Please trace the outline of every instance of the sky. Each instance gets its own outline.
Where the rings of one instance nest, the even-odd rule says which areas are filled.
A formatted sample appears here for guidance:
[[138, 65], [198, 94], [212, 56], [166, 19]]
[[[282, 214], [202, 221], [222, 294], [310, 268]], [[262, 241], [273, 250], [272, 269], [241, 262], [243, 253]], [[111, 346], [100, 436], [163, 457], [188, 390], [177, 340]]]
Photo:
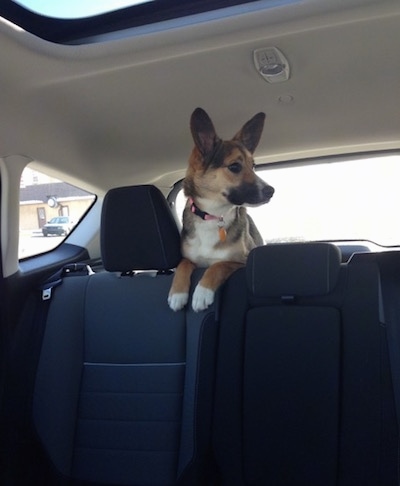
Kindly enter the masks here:
[[52, 17], [65, 18], [75, 18], [84, 17], [119, 9], [125, 7], [147, 2], [152, 0], [63, 0], [13, 0], [17, 3], [37, 13]]

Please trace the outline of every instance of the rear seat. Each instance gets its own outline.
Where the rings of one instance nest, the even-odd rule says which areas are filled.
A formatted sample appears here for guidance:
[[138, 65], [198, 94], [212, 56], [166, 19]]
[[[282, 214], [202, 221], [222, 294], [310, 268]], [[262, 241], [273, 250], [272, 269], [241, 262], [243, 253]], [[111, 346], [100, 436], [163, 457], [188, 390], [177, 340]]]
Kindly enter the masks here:
[[[169, 271], [180, 260], [179, 233], [163, 195], [151, 185], [114, 189], [105, 198], [102, 219], [102, 250], [106, 272], [78, 278], [68, 278], [53, 292], [36, 379], [33, 406], [36, 433], [55, 471], [30, 484], [143, 485], [263, 485], [340, 486], [397, 484], [397, 429], [385, 331], [381, 318], [378, 260], [372, 254], [356, 254], [344, 265], [337, 247], [321, 243], [274, 245], [254, 249], [246, 266], [229, 279], [216, 303], [220, 328], [217, 365], [214, 360], [217, 343], [214, 309], [196, 314], [190, 308], [176, 314], [169, 309], [166, 298], [172, 277]], [[217, 480], [210, 455], [211, 433], [218, 474]], [[158, 274], [134, 273], [130, 270], [159, 270]], [[203, 272], [199, 270], [194, 273], [193, 288]], [[213, 400], [215, 365], [217, 373], [215, 404]]]
[[380, 323], [379, 270], [374, 255], [354, 255], [348, 264], [342, 264], [339, 250], [333, 245], [321, 243], [270, 245], [253, 250], [249, 257], [247, 267], [236, 272], [225, 286], [220, 305], [220, 336], [218, 354], [213, 440], [222, 485], [326, 486], [385, 485], [397, 484], [397, 429], [389, 367], [385, 329]]
[[[54, 292], [49, 310], [34, 390], [33, 413], [37, 434], [59, 477], [69, 478], [78, 484], [146, 485], [205, 484], [209, 469], [202, 467], [207, 458], [210, 434], [216, 328], [213, 311], [196, 314], [190, 310], [174, 313], [167, 306], [167, 297], [172, 277], [170, 270], [180, 261], [180, 238], [178, 229], [163, 195], [153, 185], [113, 189], [105, 197], [102, 216], [101, 243], [105, 272], [77, 278], [66, 278]], [[155, 270], [159, 271], [157, 275], [145, 273], [132, 274], [131, 270]], [[54, 478], [48, 484], [58, 484]]]

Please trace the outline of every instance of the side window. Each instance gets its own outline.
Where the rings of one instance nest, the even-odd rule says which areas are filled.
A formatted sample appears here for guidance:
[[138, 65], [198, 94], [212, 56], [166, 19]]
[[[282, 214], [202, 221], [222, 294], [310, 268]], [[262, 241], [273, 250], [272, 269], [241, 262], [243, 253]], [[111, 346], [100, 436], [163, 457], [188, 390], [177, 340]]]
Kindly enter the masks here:
[[20, 259], [39, 254], [55, 248], [65, 239], [78, 223], [95, 200], [95, 195], [40, 172], [27, 167], [22, 174], [20, 184], [20, 200], [19, 255]]

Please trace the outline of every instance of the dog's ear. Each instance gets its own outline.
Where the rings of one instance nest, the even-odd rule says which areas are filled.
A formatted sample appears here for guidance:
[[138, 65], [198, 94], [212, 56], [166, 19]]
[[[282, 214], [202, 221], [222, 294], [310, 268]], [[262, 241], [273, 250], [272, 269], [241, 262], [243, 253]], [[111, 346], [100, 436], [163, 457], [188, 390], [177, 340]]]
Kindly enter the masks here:
[[216, 133], [213, 123], [207, 113], [201, 108], [196, 108], [192, 114], [190, 124], [191, 132], [196, 146], [202, 155], [205, 157], [211, 154], [219, 140], [219, 138]]
[[250, 119], [235, 136], [233, 139], [239, 141], [253, 154], [260, 140], [264, 125], [266, 115], [264, 113], [260, 112]]

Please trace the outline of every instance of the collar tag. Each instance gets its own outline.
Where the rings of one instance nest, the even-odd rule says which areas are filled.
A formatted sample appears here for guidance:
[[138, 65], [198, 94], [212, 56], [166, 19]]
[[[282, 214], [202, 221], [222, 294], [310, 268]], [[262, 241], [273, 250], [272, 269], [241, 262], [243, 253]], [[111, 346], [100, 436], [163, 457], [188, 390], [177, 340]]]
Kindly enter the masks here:
[[223, 218], [223, 216], [222, 215], [219, 219], [218, 224], [219, 238], [221, 242], [224, 242], [226, 239], [227, 233], [225, 227], [225, 222]]

